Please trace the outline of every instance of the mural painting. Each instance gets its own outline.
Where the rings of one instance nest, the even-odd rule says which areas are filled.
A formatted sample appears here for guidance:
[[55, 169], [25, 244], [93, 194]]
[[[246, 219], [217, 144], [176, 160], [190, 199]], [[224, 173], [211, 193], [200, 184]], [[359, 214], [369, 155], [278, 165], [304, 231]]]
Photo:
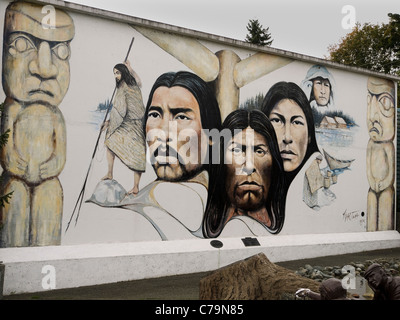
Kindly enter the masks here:
[[59, 106], [68, 90], [69, 82], [69, 69], [70, 43], [74, 36], [74, 22], [66, 12], [57, 11], [57, 19], [54, 28], [42, 28], [43, 15], [41, 6], [17, 2], [12, 4], [6, 9], [4, 22], [2, 84], [6, 96], [1, 126], [2, 133], [9, 130], [9, 141], [2, 151], [0, 160], [3, 170], [3, 183], [0, 190], [4, 194], [13, 191], [11, 202], [1, 209], [1, 219], [2, 225], [0, 242], [2, 247], [17, 246], [54, 245], [61, 243], [61, 225], [63, 210], [63, 189], [58, 177], [64, 166], [66, 159], [66, 128], [63, 116]]
[[[125, 208], [141, 214], [153, 225], [164, 240], [171, 239], [184, 235], [188, 236], [193, 235], [203, 237], [202, 226], [202, 219], [205, 201], [196, 190], [196, 184], [200, 184], [206, 193], [209, 176], [212, 170], [212, 164], [204, 158], [212, 155], [211, 144], [206, 132], [210, 132], [214, 129], [219, 130], [221, 126], [220, 111], [214, 94], [205, 81], [192, 72], [169, 72], [162, 75], [156, 80], [151, 90], [143, 120], [152, 166], [157, 176], [157, 180], [149, 184], [135, 197], [125, 197], [119, 202], [114, 203], [113, 206]], [[172, 196], [178, 198], [184, 195], [186, 199], [192, 199], [191, 206], [184, 211], [168, 209], [168, 205], [162, 195], [168, 189], [176, 192], [169, 191]], [[200, 204], [199, 208], [192, 207], [194, 202]], [[104, 189], [94, 191], [101, 195]], [[199, 200], [193, 202], [193, 196]]]
[[138, 75], [128, 69], [129, 64], [117, 64], [114, 68], [117, 89], [109, 120], [106, 121], [103, 129], [107, 128], [106, 138], [108, 168], [108, 172], [103, 178], [103, 180], [111, 180], [113, 177], [113, 166], [116, 155], [127, 166], [134, 171], [134, 186], [127, 194], [137, 194], [139, 190], [139, 184], [141, 173], [145, 171], [145, 140], [142, 125], [142, 121], [144, 114], [144, 107], [142, 97], [139, 86], [140, 82]]
[[274, 128], [264, 113], [259, 110], [250, 111], [239, 109], [230, 113], [224, 121], [222, 128], [227, 134], [221, 135], [220, 154], [221, 160], [215, 175], [210, 177], [208, 202], [206, 209], [205, 217], [208, 228], [213, 232], [209, 235], [217, 235], [222, 231], [226, 234], [231, 234], [238, 231], [230, 231], [230, 229], [242, 229], [244, 233], [256, 234], [279, 233], [283, 226], [285, 214], [286, 185], [284, 171]]
[[[142, 173], [145, 171], [145, 160], [146, 148], [145, 137], [142, 124], [145, 111], [141, 91], [141, 80], [137, 74], [130, 65], [129, 61], [115, 65], [113, 71], [116, 82], [116, 90], [115, 95], [111, 109], [109, 119], [104, 121], [101, 127], [101, 131], [106, 131], [105, 139], [107, 166], [107, 172], [98, 185], [93, 195], [88, 201], [105, 205], [115, 204], [124, 197], [132, 194], [136, 195], [139, 191], [139, 184]], [[113, 179], [114, 162], [116, 157], [126, 165], [129, 169], [133, 171], [133, 187], [127, 192], [118, 182]]]
[[[111, 241], [134, 241], [214, 238], [292, 234], [375, 231], [394, 229], [395, 125], [395, 87], [393, 81], [349, 72], [245, 47], [241, 48], [143, 27], [104, 21], [102, 38], [94, 36], [90, 45], [85, 37], [95, 18], [57, 10], [55, 29], [43, 29], [41, 6], [18, 1], [6, 7], [3, 49], [3, 87], [5, 95], [5, 109], [2, 118], [2, 131], [13, 130], [10, 141], [1, 153], [4, 182], [2, 192], [14, 191], [12, 199], [2, 212], [1, 247], [49, 245]], [[114, 57], [126, 55], [123, 41], [118, 45], [111, 45], [117, 31], [127, 39], [134, 39], [124, 61]], [[106, 38], [110, 43], [106, 50], [98, 51], [91, 64], [84, 58], [84, 52], [103, 45]], [[94, 146], [95, 150], [77, 202], [76, 197], [88, 159], [86, 150]], [[242, 109], [243, 101], [260, 100], [254, 108]], [[71, 44], [75, 44], [81, 51], [71, 60]], [[80, 75], [70, 79], [69, 67]], [[95, 78], [97, 82], [82, 86], [88, 78]], [[105, 96], [103, 90], [115, 91], [111, 96]], [[36, 23], [26, 23], [27, 16]], [[80, 103], [84, 96], [90, 103]], [[72, 142], [66, 147], [67, 135]], [[91, 140], [97, 133], [97, 144]], [[349, 82], [356, 87], [351, 92]], [[75, 216], [75, 225], [69, 225]]]
[[334, 100], [335, 86], [335, 81], [332, 75], [327, 68], [321, 65], [313, 65], [308, 71], [305, 78], [301, 83], [301, 86], [310, 102], [311, 107], [317, 109], [318, 112], [324, 113], [328, 111], [333, 111], [335, 108]]
[[368, 91], [367, 100], [367, 123], [370, 137], [367, 148], [367, 174], [370, 187], [368, 194], [368, 225], [367, 227], [369, 231], [386, 230], [391, 230], [394, 226], [394, 218], [392, 214], [394, 206], [395, 148], [393, 142], [395, 131], [395, 91], [393, 82], [369, 76], [367, 86]]

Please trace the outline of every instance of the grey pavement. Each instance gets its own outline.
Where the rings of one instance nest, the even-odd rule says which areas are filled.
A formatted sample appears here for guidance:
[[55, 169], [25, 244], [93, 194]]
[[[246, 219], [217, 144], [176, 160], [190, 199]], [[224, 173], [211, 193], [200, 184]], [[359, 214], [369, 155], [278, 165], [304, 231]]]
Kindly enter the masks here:
[[[172, 276], [160, 278], [130, 281], [101, 285], [81, 287], [69, 289], [61, 289], [42, 292], [3, 296], [3, 300], [31, 300], [35, 299], [44, 300], [199, 300], [199, 283], [201, 279], [209, 274], [209, 272], [191, 274]], [[400, 258], [400, 248], [395, 248], [391, 249], [387, 249], [355, 253], [342, 255], [330, 256], [275, 263], [291, 270], [296, 270], [306, 264], [322, 266], [343, 266], [352, 262], [363, 262], [380, 258]]]

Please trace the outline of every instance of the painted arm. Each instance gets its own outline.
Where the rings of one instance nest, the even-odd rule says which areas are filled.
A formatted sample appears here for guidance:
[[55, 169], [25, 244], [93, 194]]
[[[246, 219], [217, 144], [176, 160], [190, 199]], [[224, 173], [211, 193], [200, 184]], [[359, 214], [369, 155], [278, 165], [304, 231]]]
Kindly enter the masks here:
[[134, 77], [137, 84], [140, 89], [142, 87], [142, 83], [140, 77], [138, 75], [133, 69], [130, 64], [129, 60], [128, 59], [125, 63], [125, 64], [127, 67], [132, 76]]
[[2, 117], [3, 117], [1, 132], [5, 133], [8, 129], [9, 135], [8, 141], [1, 151], [1, 162], [4, 170], [7, 171], [13, 175], [22, 178], [24, 178], [28, 168], [28, 162], [23, 159], [18, 152], [15, 143], [14, 138], [15, 136], [14, 131], [15, 123], [17, 120], [18, 115], [21, 110], [21, 106], [15, 101], [11, 102], [6, 100], [4, 109]]
[[366, 168], [367, 178], [370, 186], [372, 190], [376, 191], [375, 188], [375, 180], [372, 174], [371, 161], [372, 151], [372, 147], [374, 142], [371, 140], [369, 140], [366, 153]]
[[50, 158], [46, 161], [41, 164], [39, 168], [40, 172], [39, 173], [42, 180], [58, 176], [63, 169], [66, 161], [66, 132], [65, 121], [60, 111], [57, 115], [57, 119], [54, 124], [53, 152]]
[[382, 191], [391, 186], [393, 186], [394, 180], [395, 167], [394, 146], [392, 142], [387, 142], [383, 144], [385, 154], [386, 164], [388, 170], [387, 174], [384, 179], [381, 180], [376, 182], [376, 189], [378, 192]]

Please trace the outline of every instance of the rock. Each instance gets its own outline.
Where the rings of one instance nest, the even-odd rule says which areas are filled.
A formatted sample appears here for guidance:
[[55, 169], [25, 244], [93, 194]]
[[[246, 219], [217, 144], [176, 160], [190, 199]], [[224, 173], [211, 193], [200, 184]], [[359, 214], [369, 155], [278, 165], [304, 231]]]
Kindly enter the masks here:
[[318, 280], [322, 280], [324, 278], [320, 271], [317, 270], [315, 271], [311, 274], [311, 279]]
[[394, 269], [390, 268], [389, 271], [392, 276], [394, 276], [398, 274], [398, 271]]
[[[339, 266], [327, 266], [323, 268], [320, 266], [312, 266], [309, 264], [304, 265], [306, 266], [300, 268], [294, 272], [292, 276], [310, 280], [314, 284], [319, 284], [326, 279], [334, 277], [340, 279], [341, 279], [349, 273], [342, 271], [343, 267]], [[256, 299], [275, 299], [292, 300], [294, 299], [294, 292], [301, 287], [309, 288], [315, 292], [319, 292], [319, 288], [317, 286], [314, 291], [310, 286], [302, 285], [291, 292], [278, 289], [280, 290], [277, 294], [273, 286], [271, 290], [271, 284], [274, 281], [272, 275], [275, 271], [275, 267], [270, 266], [267, 268], [268, 272], [259, 266], [252, 269], [256, 269], [250, 274], [260, 274], [259, 277], [263, 277], [270, 282], [269, 287], [268, 296], [261, 288], [261, 298]], [[355, 274], [362, 277], [370, 264], [377, 263], [381, 264], [389, 275], [398, 276], [400, 272], [400, 258], [386, 259], [382, 259], [367, 260], [364, 262], [352, 262], [348, 264], [355, 268]], [[373, 295], [367, 294], [363, 294], [364, 299], [372, 299]], [[249, 284], [243, 279], [243, 289]], [[267, 258], [268, 263], [264, 262], [264, 268], [270, 263]], [[253, 281], [259, 281], [256, 276]], [[236, 280], [230, 279], [231, 283]], [[280, 280], [283, 281], [284, 277], [281, 277]], [[240, 277], [244, 277], [243, 273]], [[221, 288], [217, 290], [222, 290]], [[237, 296], [237, 294], [232, 296]]]
[[[342, 270], [340, 267], [339, 269], [335, 269], [334, 272], [333, 272], [336, 277], [341, 277], [343, 275]], [[347, 274], [346, 272], [345, 274]]]
[[306, 277], [307, 275], [307, 270], [304, 268], [300, 268], [300, 269], [296, 271], [296, 275], [297, 274], [301, 276]]
[[103, 180], [99, 182], [96, 186], [94, 191], [91, 197], [85, 202], [92, 202], [97, 204], [101, 206], [114, 206], [119, 204], [123, 200], [127, 193], [123, 186], [118, 183], [117, 181], [112, 179], [113, 180]]
[[333, 276], [332, 272], [327, 271], [329, 272], [322, 272], [321, 270], [321, 275], [325, 278], [329, 278], [333, 277]]
[[303, 267], [309, 272], [312, 272], [313, 268], [311, 265], [307, 264]]
[[239, 261], [225, 267], [216, 270], [200, 280], [199, 291], [199, 299], [204, 300], [278, 300], [287, 295], [293, 295], [299, 288], [308, 288], [315, 292], [319, 292], [319, 282], [301, 276], [290, 270], [270, 262], [267, 257], [262, 252], [247, 259]]
[[340, 270], [342, 276], [345, 276], [349, 274], [351, 272], [346, 270], [347, 269], [343, 270], [344, 269]]

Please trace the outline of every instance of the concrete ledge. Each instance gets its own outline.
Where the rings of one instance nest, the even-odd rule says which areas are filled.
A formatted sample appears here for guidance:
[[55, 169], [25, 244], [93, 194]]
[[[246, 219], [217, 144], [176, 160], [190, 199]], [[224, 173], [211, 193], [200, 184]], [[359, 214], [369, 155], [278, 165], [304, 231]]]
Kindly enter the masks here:
[[240, 238], [231, 238], [217, 239], [223, 243], [223, 248], [217, 249], [211, 246], [211, 240], [187, 240], [156, 242], [119, 243], [20, 248], [8, 248], [0, 249], [0, 259], [5, 266], [4, 284], [3, 295], [45, 291], [49, 290], [42, 283], [48, 275], [48, 270], [46, 266], [51, 266], [55, 276], [55, 289], [69, 288], [125, 281], [201, 272], [210, 271], [251, 256], [260, 252], [264, 252], [272, 262], [279, 262], [318, 257], [400, 247], [400, 234], [396, 231], [381, 231], [381, 232], [299, 235], [282, 235], [257, 238], [261, 246], [246, 247]]

